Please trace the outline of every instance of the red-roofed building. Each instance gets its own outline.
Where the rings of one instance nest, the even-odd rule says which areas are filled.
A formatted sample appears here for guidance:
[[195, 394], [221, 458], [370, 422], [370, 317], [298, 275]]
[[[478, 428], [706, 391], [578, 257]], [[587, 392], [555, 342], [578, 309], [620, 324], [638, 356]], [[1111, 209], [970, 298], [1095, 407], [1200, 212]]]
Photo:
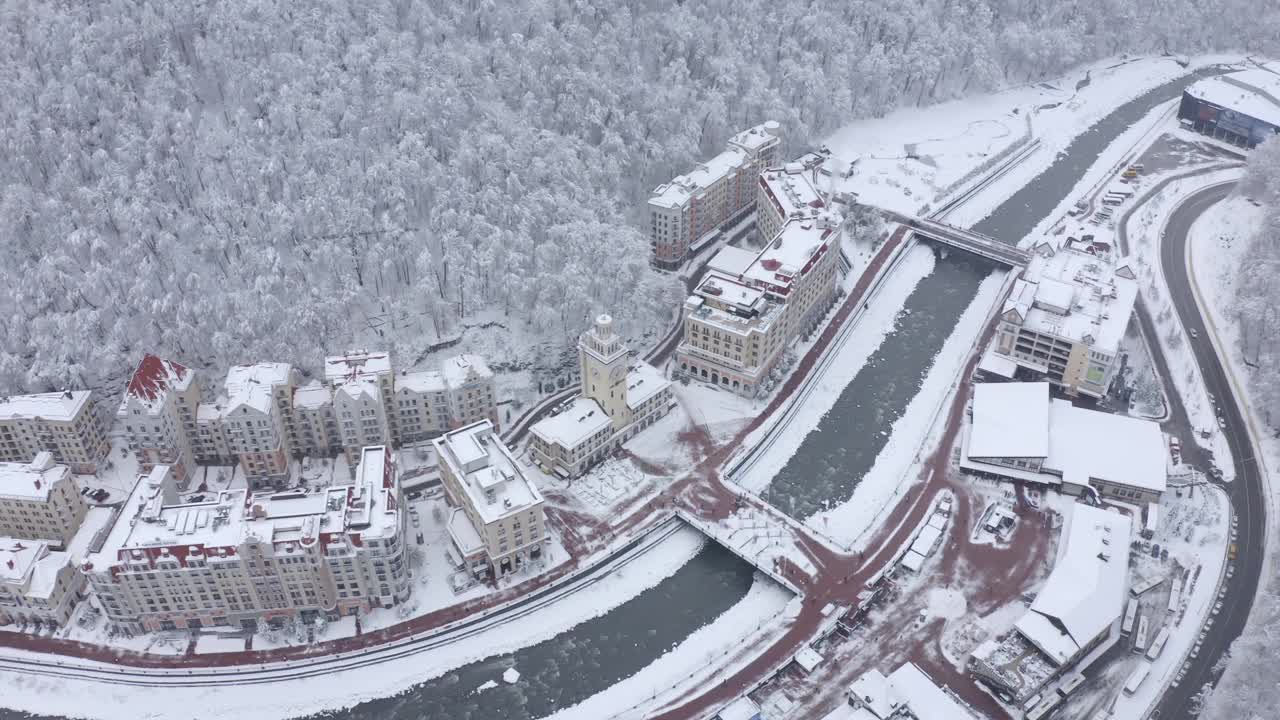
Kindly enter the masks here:
[[196, 424], [200, 393], [193, 369], [148, 353], [142, 359], [131, 377], [117, 414], [118, 420], [124, 425], [131, 449], [135, 452], [142, 472], [147, 472], [160, 463], [169, 465], [178, 483], [184, 487], [194, 467], [194, 443], [199, 436]]

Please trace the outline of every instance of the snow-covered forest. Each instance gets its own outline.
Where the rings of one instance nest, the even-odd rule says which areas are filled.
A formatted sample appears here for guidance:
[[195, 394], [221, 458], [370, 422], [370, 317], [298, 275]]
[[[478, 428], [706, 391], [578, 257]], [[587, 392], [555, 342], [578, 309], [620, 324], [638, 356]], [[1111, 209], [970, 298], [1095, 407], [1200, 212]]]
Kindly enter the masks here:
[[638, 207], [650, 187], [717, 148], [733, 130], [769, 118], [783, 122], [791, 152], [851, 119], [1052, 75], [1085, 60], [1127, 52], [1190, 52], [1221, 47], [1260, 49], [1280, 38], [1280, 14], [1256, 2], [1171, 0], [856, 0], [835, 3], [722, 0], [684, 3], [632, 0], [282, 2], [273, 0], [55, 3], [12, 0], [0, 12], [0, 146], [3, 324], [0, 334], [0, 386], [8, 391], [98, 384], [121, 373], [146, 348], [209, 367], [267, 358], [311, 366], [377, 321], [392, 346], [399, 331], [447, 335], [481, 311], [550, 337], [569, 337], [593, 310], [606, 307], [632, 325], [658, 324], [679, 299], [677, 282], [649, 271]]
[[[1249, 245], [1239, 272], [1236, 309], [1244, 347], [1238, 349], [1256, 365], [1249, 374], [1253, 404], [1263, 412], [1272, 434], [1280, 423], [1280, 413], [1274, 411], [1280, 401], [1280, 285], [1276, 280], [1280, 275], [1280, 188], [1280, 141], [1271, 140], [1256, 148], [1249, 157], [1248, 169], [1239, 191], [1264, 205], [1265, 215]], [[1230, 670], [1212, 694], [1204, 715], [1210, 720], [1270, 717], [1280, 704], [1280, 683], [1272, 672], [1259, 673], [1258, 668], [1274, 668], [1280, 631], [1280, 553], [1273, 548], [1261, 579], [1261, 587], [1244, 633], [1232, 644]]]

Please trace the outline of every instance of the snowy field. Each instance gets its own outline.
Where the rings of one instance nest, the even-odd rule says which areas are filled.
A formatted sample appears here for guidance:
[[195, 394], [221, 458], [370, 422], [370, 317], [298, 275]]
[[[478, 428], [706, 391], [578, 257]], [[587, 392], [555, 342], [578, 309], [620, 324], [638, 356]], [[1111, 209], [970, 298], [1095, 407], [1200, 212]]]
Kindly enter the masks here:
[[[833, 155], [827, 166], [839, 173], [854, 163], [854, 173], [847, 179], [834, 178], [835, 190], [857, 192], [863, 202], [912, 214], [934, 204], [939, 193], [954, 188], [989, 157], [1025, 140], [1029, 116], [1032, 136], [1042, 142], [1034, 156], [996, 183], [999, 187], [982, 193], [1007, 196], [1037, 174], [1079, 133], [1129, 99], [1198, 67], [1223, 62], [1239, 62], [1239, 57], [1204, 57], [1194, 59], [1188, 69], [1167, 58], [1109, 59], [1078, 68], [1062, 78], [990, 94], [979, 95], [927, 108], [898, 110], [882, 118], [855, 122], [831, 135], [826, 142]], [[981, 219], [997, 203], [981, 201], [958, 209], [948, 219], [963, 226]]]

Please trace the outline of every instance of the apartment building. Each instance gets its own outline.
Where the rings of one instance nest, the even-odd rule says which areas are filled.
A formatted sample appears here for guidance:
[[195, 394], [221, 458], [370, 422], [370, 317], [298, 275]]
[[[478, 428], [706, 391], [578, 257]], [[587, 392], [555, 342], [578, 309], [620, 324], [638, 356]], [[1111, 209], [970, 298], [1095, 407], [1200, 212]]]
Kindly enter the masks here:
[[486, 419], [452, 431], [433, 441], [447, 498], [453, 506], [448, 519], [450, 538], [459, 560], [477, 577], [501, 578], [542, 557], [541, 542], [546, 538], [543, 498], [510, 451], [501, 441], [492, 422]]
[[814, 185], [812, 179], [812, 170], [807, 170], [801, 162], [793, 162], [782, 166], [768, 169], [759, 175], [756, 203], [756, 225], [762, 240], [769, 240], [777, 236], [783, 225], [792, 218], [815, 217], [826, 207], [825, 201]]
[[449, 430], [465, 426], [486, 419], [499, 426], [492, 372], [482, 357], [470, 353], [445, 359], [439, 371], [403, 372], [396, 379], [396, 412], [399, 416], [400, 444], [410, 444], [431, 439]]
[[815, 329], [835, 299], [838, 276], [839, 217], [825, 212], [816, 218], [802, 217], [788, 220], [769, 244], [755, 254], [727, 246], [712, 259], [707, 273], [684, 305], [684, 336], [675, 353], [680, 373], [751, 397], [763, 391], [784, 350], [799, 338]]
[[295, 448], [300, 455], [312, 457], [331, 457], [342, 451], [342, 440], [333, 411], [333, 390], [317, 381], [313, 381], [294, 390], [293, 399], [293, 422], [297, 444]]
[[364, 448], [352, 481], [317, 492], [252, 493], [246, 490], [225, 491], [206, 502], [180, 504], [167, 467], [159, 466], [140, 479], [100, 550], [88, 556], [82, 568], [114, 629], [126, 633], [226, 625], [252, 627], [261, 622], [293, 616], [345, 615], [404, 602], [412, 591], [405, 556], [404, 521], [397, 466], [389, 447]]
[[67, 465], [74, 473], [93, 474], [111, 451], [102, 420], [97, 412], [91, 391], [79, 390], [15, 396], [0, 398], [0, 462], [25, 462], [42, 450], [52, 453], [55, 461]]
[[36, 540], [0, 537], [0, 626], [8, 624], [41, 625], [61, 627], [69, 620], [78, 602], [85, 597], [85, 579], [66, 551], [51, 551], [47, 542]]
[[87, 511], [87, 506], [67, 465], [54, 464], [52, 453], [43, 450], [27, 463], [0, 462], [0, 535], [21, 540], [44, 540], [59, 548], [66, 547], [78, 530]]
[[642, 361], [632, 361], [623, 339], [614, 331], [611, 316], [603, 314], [596, 318], [594, 326], [580, 336], [578, 344], [582, 394], [558, 412], [541, 420], [530, 428], [530, 456], [546, 471], [566, 478], [579, 476], [588, 468], [604, 459], [611, 451], [669, 412], [672, 402], [670, 384], [656, 368]]
[[169, 465], [177, 482], [185, 488], [194, 470], [196, 439], [200, 436], [196, 421], [200, 400], [200, 393], [194, 371], [178, 363], [147, 353], [132, 374], [117, 413], [117, 419], [124, 426], [130, 448], [135, 452], [141, 471], [146, 472], [157, 465]]
[[1063, 388], [1068, 395], [1084, 395], [1095, 398], [1104, 397], [1119, 366], [1119, 347], [1136, 302], [1137, 286], [1134, 273], [1123, 260], [1115, 257], [1109, 244], [1072, 236], [1061, 242], [1045, 241], [1036, 246], [1023, 277], [1017, 280], [1002, 310], [994, 345], [982, 362], [982, 370], [1009, 377], [1043, 378]]
[[776, 122], [770, 121], [732, 136], [724, 151], [689, 172], [657, 187], [648, 200], [650, 242], [655, 266], [666, 268], [680, 267], [692, 248], [700, 247], [704, 239], [728, 221], [738, 218], [754, 206], [756, 197], [755, 180], [763, 169], [777, 164], [781, 143], [781, 126]]
[[390, 353], [383, 351], [354, 351], [343, 355], [325, 357], [324, 373], [325, 381], [333, 391], [334, 412], [347, 461], [352, 463], [363, 446], [371, 444], [398, 444], [399, 430], [399, 415], [392, 410], [395, 406], [395, 378]]
[[236, 463], [236, 459], [231, 450], [223, 416], [229, 400], [225, 396], [213, 402], [200, 402], [197, 407], [196, 418], [197, 433], [193, 446], [196, 462], [205, 465], [228, 465]]
[[294, 429], [291, 416], [295, 379], [295, 373], [290, 365], [283, 363], [260, 363], [255, 365], [235, 366], [229, 370], [224, 384], [227, 400], [222, 412], [222, 422], [228, 447], [254, 489], [283, 484], [288, 478], [290, 457], [293, 449], [291, 433]]

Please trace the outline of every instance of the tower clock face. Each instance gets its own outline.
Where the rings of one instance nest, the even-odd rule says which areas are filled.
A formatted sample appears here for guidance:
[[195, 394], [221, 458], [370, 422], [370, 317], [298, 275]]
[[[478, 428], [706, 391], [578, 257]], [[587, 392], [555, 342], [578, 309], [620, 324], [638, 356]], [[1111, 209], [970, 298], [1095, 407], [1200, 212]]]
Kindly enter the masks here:
[[610, 373], [610, 379], [615, 382], [619, 381], [624, 377], [625, 373], [625, 368], [621, 366], [617, 366], [612, 369]]

